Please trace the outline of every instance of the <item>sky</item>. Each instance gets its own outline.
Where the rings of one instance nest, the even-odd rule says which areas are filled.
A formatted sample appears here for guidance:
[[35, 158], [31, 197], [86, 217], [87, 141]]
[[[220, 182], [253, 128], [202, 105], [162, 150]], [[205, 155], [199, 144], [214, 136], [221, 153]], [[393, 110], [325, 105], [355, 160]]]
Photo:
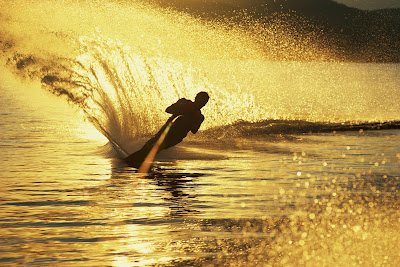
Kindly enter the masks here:
[[348, 6], [366, 10], [380, 9], [387, 8], [400, 8], [400, 0], [335, 0], [336, 2], [344, 4]]

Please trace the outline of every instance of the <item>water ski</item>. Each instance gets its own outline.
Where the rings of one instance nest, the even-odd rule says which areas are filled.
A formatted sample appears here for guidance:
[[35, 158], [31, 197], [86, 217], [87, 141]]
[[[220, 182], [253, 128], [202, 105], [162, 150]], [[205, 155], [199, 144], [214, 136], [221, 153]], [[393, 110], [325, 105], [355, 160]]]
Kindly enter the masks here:
[[152, 147], [148, 147], [144, 146], [139, 150], [133, 153], [124, 159], [130, 167], [139, 168], [142, 164], [146, 157], [149, 153]]

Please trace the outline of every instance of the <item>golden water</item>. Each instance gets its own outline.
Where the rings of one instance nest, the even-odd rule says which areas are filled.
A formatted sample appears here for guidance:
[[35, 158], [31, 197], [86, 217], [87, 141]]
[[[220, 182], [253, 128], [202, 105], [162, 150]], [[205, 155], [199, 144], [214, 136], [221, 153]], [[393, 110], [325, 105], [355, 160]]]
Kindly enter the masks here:
[[[400, 132], [395, 130], [334, 132], [333, 123], [386, 122], [400, 119], [399, 64], [373, 64], [278, 62], [268, 62], [268, 52], [261, 49], [257, 37], [239, 28], [225, 27], [223, 23], [202, 21], [174, 11], [167, 11], [136, 1], [0, 1], [0, 35], [3, 47], [0, 86], [1, 161], [0, 166], [0, 265], [111, 266], [163, 265], [308, 266], [396, 266], [400, 263], [398, 226], [399, 222]], [[148, 134], [155, 132], [166, 119], [165, 108], [180, 97], [192, 98], [200, 90], [210, 91], [211, 100], [204, 109], [205, 122], [201, 130], [213, 130], [192, 136], [157, 159], [158, 169], [147, 177], [140, 177], [120, 160], [110, 148], [101, 131], [131, 153]], [[301, 119], [300, 126], [323, 121], [330, 131], [316, 134], [288, 133], [294, 119]], [[227, 133], [222, 126], [242, 120]], [[264, 131], [276, 127], [270, 135]]]

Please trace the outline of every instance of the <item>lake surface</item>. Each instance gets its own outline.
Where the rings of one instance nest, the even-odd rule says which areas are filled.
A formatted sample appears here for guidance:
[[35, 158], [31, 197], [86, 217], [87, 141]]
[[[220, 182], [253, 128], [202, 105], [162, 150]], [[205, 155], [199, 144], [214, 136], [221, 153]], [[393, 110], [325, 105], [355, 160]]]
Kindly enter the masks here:
[[105, 138], [63, 101], [37, 89], [31, 93], [37, 98], [20, 93], [23, 89], [1, 84], [1, 145], [0, 234], [1, 265], [113, 266], [160, 265], [259, 265], [334, 265], [341, 264], [393, 266], [400, 262], [398, 251], [399, 237], [400, 137], [400, 130], [373, 130], [284, 135], [266, 135], [254, 137], [229, 137], [213, 141], [193, 136], [161, 158], [148, 176], [142, 177], [112, 154]]
[[[139, 1], [36, 1], [17, 0], [0, 2], [0, 266], [312, 266], [399, 266], [400, 176], [400, 64], [367, 64], [334, 62], [335, 55], [326, 55], [327, 62], [270, 62], [269, 51], [259, 43], [275, 33], [249, 30], [220, 21], [205, 21], [177, 11], [161, 9]], [[197, 134], [191, 134], [180, 144], [159, 154], [150, 173], [141, 176], [121, 159], [121, 155], [132, 153], [163, 125], [168, 117], [164, 109], [181, 98], [193, 99], [199, 91], [207, 91], [212, 98], [202, 110], [205, 120]], [[280, 31], [278, 36], [285, 38], [285, 24], [265, 29]], [[287, 40], [272, 40], [272, 44], [284, 47], [294, 36], [287, 36]], [[314, 48], [323, 47], [329, 53], [326, 44], [309, 43]], [[110, 142], [120, 148], [114, 151]], [[312, 52], [301, 46], [300, 51]]]

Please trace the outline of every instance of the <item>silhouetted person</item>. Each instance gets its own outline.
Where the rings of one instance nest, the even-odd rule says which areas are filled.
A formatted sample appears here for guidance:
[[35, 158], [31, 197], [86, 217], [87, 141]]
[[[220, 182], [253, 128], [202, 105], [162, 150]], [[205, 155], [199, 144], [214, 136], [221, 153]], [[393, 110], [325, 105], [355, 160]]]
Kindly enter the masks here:
[[204, 120], [204, 117], [201, 112], [201, 108], [209, 101], [209, 95], [205, 92], [201, 92], [196, 95], [194, 102], [184, 98], [179, 99], [178, 101], [167, 108], [165, 112], [172, 114], [172, 115], [165, 124], [154, 137], [153, 137], [138, 151], [132, 154], [125, 159], [128, 164], [134, 167], [139, 167], [154, 145], [163, 133], [168, 124], [176, 118], [166, 136], [158, 151], [159, 152], [180, 143], [187, 135], [191, 131], [194, 135], [198, 131], [200, 126]]

